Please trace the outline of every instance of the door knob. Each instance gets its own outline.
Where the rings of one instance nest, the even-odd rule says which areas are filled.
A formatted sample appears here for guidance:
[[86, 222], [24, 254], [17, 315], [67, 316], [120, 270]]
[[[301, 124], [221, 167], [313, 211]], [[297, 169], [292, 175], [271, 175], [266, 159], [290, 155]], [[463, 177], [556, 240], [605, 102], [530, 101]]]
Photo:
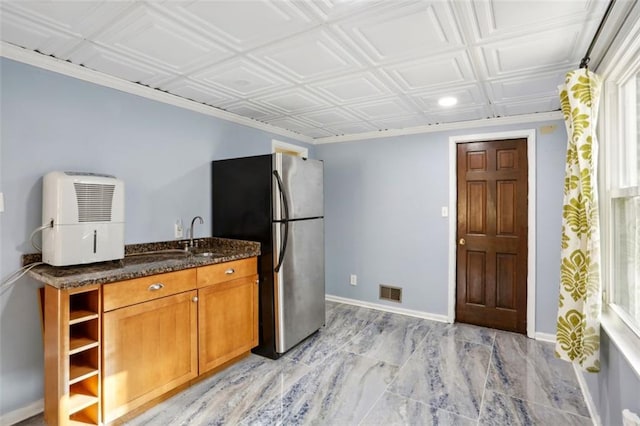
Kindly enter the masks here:
[[459, 241], [460, 246], [461, 245], [465, 245], [466, 243], [465, 239], [463, 238], [462, 237]]

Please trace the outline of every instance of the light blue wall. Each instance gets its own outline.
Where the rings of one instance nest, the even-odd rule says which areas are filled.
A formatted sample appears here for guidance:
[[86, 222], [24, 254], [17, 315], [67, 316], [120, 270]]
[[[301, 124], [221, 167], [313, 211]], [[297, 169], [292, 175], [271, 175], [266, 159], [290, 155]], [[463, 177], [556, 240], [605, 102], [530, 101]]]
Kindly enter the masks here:
[[[377, 299], [378, 283], [402, 286], [404, 290], [402, 307], [442, 315], [447, 315], [448, 219], [440, 217], [441, 206], [448, 206], [448, 138], [453, 135], [486, 133], [535, 128], [537, 141], [536, 160], [536, 227], [536, 332], [555, 334], [558, 298], [560, 238], [566, 135], [562, 120], [551, 123], [483, 128], [316, 146], [316, 156], [325, 162], [326, 281], [328, 294], [360, 300], [397, 306]], [[609, 337], [603, 332], [601, 364], [603, 370], [598, 374], [584, 374], [604, 425], [621, 425], [621, 409], [628, 408], [640, 413], [640, 380]], [[555, 133], [543, 135], [536, 130], [549, 124], [558, 125]], [[358, 286], [349, 285], [350, 273], [358, 273]]]
[[[171, 239], [175, 220], [180, 217], [185, 222], [198, 213], [207, 221], [196, 235], [210, 234], [209, 160], [270, 152], [271, 138], [297, 143], [285, 138], [52, 73], [1, 58], [0, 63], [0, 189], [6, 196], [6, 212], [0, 214], [0, 276], [4, 278], [19, 266], [21, 254], [33, 251], [26, 240], [31, 230], [41, 223], [41, 175], [52, 170], [80, 170], [112, 173], [126, 181], [126, 243]], [[447, 219], [440, 217], [440, 207], [448, 205], [448, 136], [539, 127], [549, 123], [417, 135], [315, 147], [315, 156], [325, 160], [327, 293], [376, 303], [378, 282], [404, 286], [404, 307], [445, 315], [447, 304]], [[0, 415], [25, 406], [42, 398], [42, 342], [35, 280], [23, 279], [0, 299]], [[565, 145], [564, 125], [557, 121], [558, 131], [547, 136], [537, 132], [537, 332], [554, 333], [558, 286], [560, 213]], [[639, 410], [640, 382], [605, 335], [602, 374], [586, 376], [589, 386], [606, 424], [618, 424], [621, 406]], [[360, 279], [356, 288], [348, 284], [349, 273], [357, 273]]]
[[[41, 207], [42, 175], [53, 170], [73, 170], [110, 173], [124, 180], [126, 185], [126, 243], [148, 242], [172, 239], [175, 220], [181, 217], [186, 227], [193, 216], [201, 214], [206, 224], [196, 228], [196, 236], [207, 236], [211, 234], [210, 160], [270, 153], [272, 138], [303, 145], [283, 137], [92, 84], [2, 58], [0, 63], [1, 123], [0, 191], [4, 191], [6, 208], [0, 215], [0, 276], [5, 277], [20, 266], [20, 255], [33, 251], [27, 240], [31, 230], [41, 224]], [[42, 398], [43, 356], [37, 294], [38, 283], [25, 277], [0, 298], [0, 415], [25, 406]]]
[[622, 409], [628, 409], [640, 415], [640, 379], [622, 354], [605, 331], [601, 329], [601, 370], [598, 374], [584, 373], [589, 390], [603, 425], [622, 425]]
[[[326, 269], [327, 293], [369, 302], [395, 304], [378, 300], [378, 285], [382, 283], [403, 287], [403, 302], [400, 307], [447, 316], [448, 277], [448, 218], [441, 217], [441, 207], [449, 205], [449, 136], [466, 135], [536, 128], [552, 124], [557, 126], [555, 131], [549, 134], [536, 133], [537, 146], [536, 159], [537, 188], [536, 273], [536, 328], [537, 332], [554, 333], [558, 294], [562, 191], [566, 142], [566, 133], [562, 121], [548, 122], [433, 133], [316, 146], [316, 156], [325, 161]], [[349, 286], [349, 276], [352, 272], [358, 275], [358, 286]]]

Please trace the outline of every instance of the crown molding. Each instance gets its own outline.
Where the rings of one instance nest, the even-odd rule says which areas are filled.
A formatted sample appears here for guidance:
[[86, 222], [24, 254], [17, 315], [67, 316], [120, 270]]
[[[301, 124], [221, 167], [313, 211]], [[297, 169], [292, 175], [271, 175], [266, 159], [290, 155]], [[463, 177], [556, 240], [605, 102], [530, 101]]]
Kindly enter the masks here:
[[318, 145], [323, 144], [366, 140], [417, 134], [430, 133], [454, 130], [475, 129], [485, 127], [529, 123], [554, 120], [563, 119], [562, 111], [554, 111], [550, 112], [538, 113], [514, 116], [448, 123], [420, 126], [403, 129], [396, 129], [337, 136], [315, 138], [313, 144]]
[[302, 142], [313, 144], [313, 138], [226, 111], [155, 89], [74, 64], [2, 41], [0, 45], [0, 56], [13, 60], [85, 81], [164, 103], [200, 113], [227, 121], [287, 137]]
[[537, 122], [562, 119], [562, 113], [558, 111], [449, 123], [420, 126], [410, 128], [376, 131], [354, 134], [317, 138], [313, 138], [197, 102], [97, 71], [1, 41], [0, 46], [0, 56], [30, 65], [99, 85], [200, 113], [274, 134], [287, 137], [297, 141], [315, 145], [333, 143], [356, 141], [454, 130], [474, 129], [484, 127]]

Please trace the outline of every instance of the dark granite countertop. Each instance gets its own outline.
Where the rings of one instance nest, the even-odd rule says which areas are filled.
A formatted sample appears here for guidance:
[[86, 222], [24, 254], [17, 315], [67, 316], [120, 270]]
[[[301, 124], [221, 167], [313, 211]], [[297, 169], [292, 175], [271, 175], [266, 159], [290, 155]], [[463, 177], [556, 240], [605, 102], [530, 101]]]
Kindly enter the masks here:
[[[186, 240], [181, 240], [141, 244], [134, 244], [125, 246], [125, 258], [121, 260], [102, 262], [85, 265], [63, 266], [39, 265], [29, 271], [29, 275], [35, 279], [60, 289], [107, 283], [142, 277], [150, 275], [175, 271], [247, 258], [260, 255], [260, 243], [247, 241], [227, 239], [213, 237], [209, 238], [197, 239], [198, 247], [191, 254], [184, 251]], [[23, 264], [29, 264], [40, 260], [40, 254], [23, 255]], [[202, 256], [201, 253], [209, 253], [209, 256]]]

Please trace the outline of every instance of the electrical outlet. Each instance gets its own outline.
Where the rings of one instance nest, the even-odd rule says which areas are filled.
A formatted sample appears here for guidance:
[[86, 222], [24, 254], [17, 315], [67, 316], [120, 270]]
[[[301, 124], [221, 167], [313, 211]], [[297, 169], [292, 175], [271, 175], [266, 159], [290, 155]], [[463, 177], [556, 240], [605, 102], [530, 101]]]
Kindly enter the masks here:
[[350, 277], [350, 284], [354, 286], [358, 285], [357, 284], [357, 275], [355, 274], [351, 274]]
[[178, 239], [179, 238], [183, 238], [183, 233], [184, 235], [183, 229], [183, 225], [181, 220], [178, 220], [174, 225], [174, 237]]

